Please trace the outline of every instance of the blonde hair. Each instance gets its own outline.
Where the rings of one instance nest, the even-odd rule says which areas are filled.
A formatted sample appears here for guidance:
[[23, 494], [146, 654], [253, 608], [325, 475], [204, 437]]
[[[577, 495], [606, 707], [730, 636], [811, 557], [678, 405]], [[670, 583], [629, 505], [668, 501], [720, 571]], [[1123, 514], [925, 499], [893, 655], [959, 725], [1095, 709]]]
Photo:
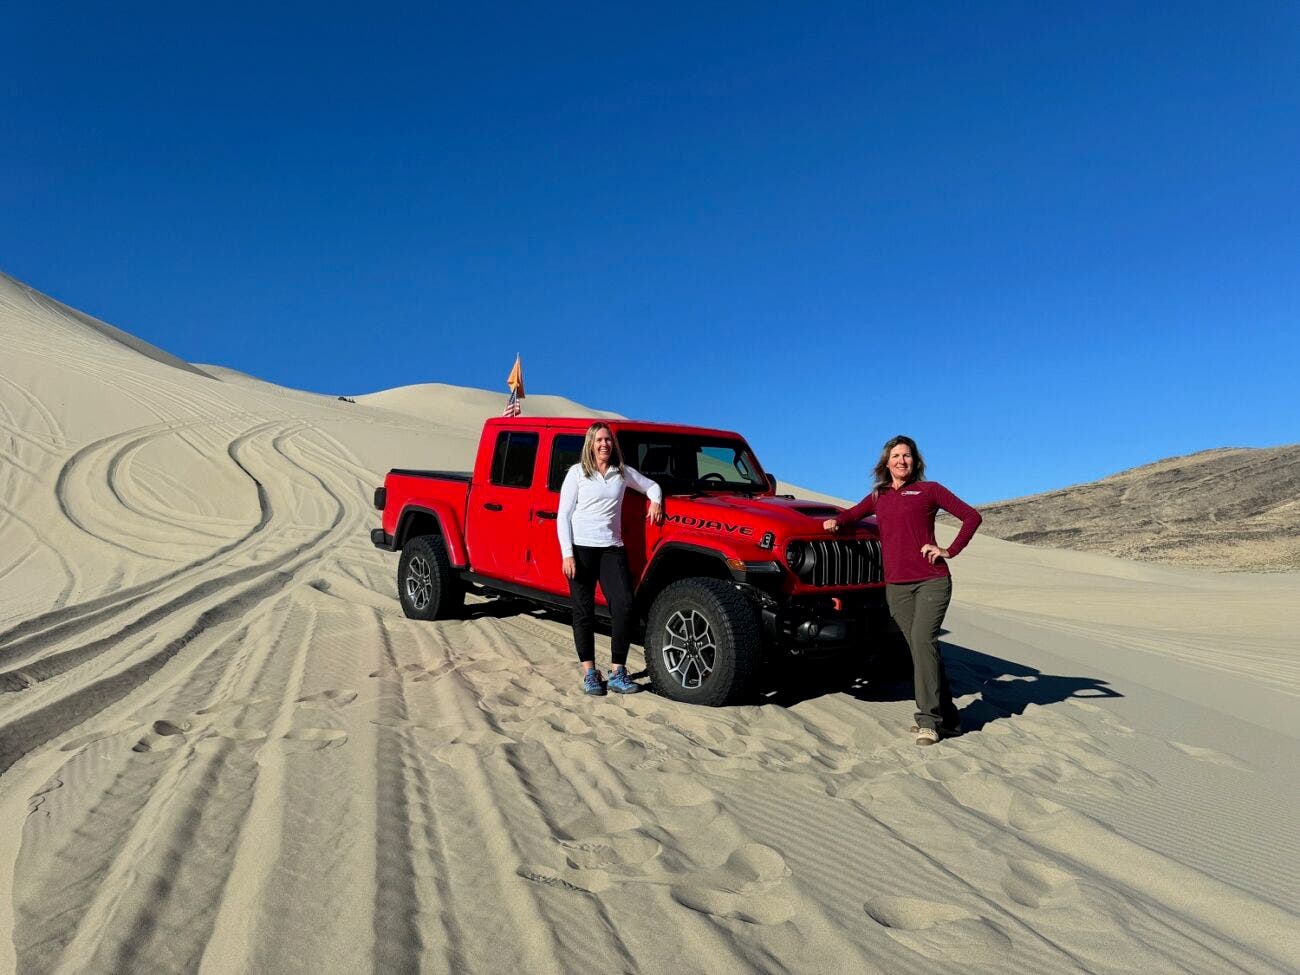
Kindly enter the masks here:
[[609, 431], [612, 442], [611, 463], [621, 474], [623, 470], [624, 462], [620, 447], [609, 426], [603, 422], [596, 422], [589, 427], [586, 434], [580, 457], [580, 463], [584, 477], [592, 477], [597, 472], [597, 464], [595, 454], [595, 441], [597, 433], [601, 430]]

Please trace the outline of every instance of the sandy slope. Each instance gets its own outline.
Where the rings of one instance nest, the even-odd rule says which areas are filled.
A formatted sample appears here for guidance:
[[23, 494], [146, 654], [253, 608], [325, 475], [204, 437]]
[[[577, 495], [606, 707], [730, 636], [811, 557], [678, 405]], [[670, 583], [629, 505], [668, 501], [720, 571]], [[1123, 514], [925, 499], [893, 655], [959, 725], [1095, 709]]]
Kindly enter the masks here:
[[25, 972], [682, 971], [1286, 971], [1300, 968], [1296, 740], [1297, 574], [1223, 576], [978, 539], [961, 559], [947, 654], [970, 734], [923, 751], [908, 740], [909, 687], [867, 679], [840, 690], [784, 679], [756, 705], [717, 711], [681, 707], [652, 695], [592, 700], [576, 693], [567, 623], [508, 603], [472, 601], [466, 620], [427, 626], [405, 620], [393, 595], [395, 560], [368, 545], [369, 493], [386, 467], [462, 464], [480, 418], [500, 406], [448, 388], [395, 390], [350, 404], [285, 390], [221, 369], [191, 369], [0, 276], [0, 769], [0, 815], [16, 827], [0, 835], [0, 968]]

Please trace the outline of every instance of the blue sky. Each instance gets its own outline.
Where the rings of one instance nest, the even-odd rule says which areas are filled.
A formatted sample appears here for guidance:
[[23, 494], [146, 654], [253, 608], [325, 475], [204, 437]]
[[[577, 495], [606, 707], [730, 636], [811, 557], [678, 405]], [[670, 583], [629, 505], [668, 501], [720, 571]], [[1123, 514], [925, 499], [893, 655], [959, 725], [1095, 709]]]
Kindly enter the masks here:
[[0, 161], [0, 269], [191, 361], [224, 364], [288, 386], [350, 394], [428, 381], [501, 389], [516, 352], [523, 352], [527, 387], [635, 416], [741, 429], [778, 477], [843, 496], [860, 496], [881, 442], [900, 431], [918, 438], [934, 476], [975, 503], [1051, 489], [1175, 454], [1226, 445], [1268, 445], [1300, 441], [1300, 8], [1291, 2], [1140, 4], [691, 4], [556, 6], [526, 4], [26, 4], [7, 12]]

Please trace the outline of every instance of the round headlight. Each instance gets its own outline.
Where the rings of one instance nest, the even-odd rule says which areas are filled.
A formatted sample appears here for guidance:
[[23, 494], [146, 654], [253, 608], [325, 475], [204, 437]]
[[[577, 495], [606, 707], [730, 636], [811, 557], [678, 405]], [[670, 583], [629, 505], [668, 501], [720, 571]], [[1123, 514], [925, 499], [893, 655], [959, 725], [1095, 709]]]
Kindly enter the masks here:
[[800, 576], [811, 568], [812, 556], [811, 547], [805, 542], [796, 540], [789, 543], [785, 551], [785, 561], [795, 575]]

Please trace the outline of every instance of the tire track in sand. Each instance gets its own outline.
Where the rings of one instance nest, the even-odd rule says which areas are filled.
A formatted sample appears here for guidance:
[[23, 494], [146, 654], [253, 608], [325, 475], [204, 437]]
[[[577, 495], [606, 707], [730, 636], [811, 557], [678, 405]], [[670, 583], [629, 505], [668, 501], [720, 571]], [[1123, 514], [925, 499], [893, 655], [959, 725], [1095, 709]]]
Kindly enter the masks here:
[[[276, 420], [257, 425], [233, 438], [225, 452], [255, 489], [259, 512], [258, 519], [241, 538], [217, 549], [207, 556], [142, 583], [39, 615], [0, 633], [0, 665], [17, 659], [25, 643], [39, 641], [38, 646], [49, 645], [89, 629], [101, 627], [107, 619], [169, 583], [182, 579], [237, 554], [265, 530], [273, 516], [271, 500], [264, 486], [241, 457], [256, 439], [277, 426]], [[118, 435], [82, 449], [79, 455], [107, 441], [127, 440], [128, 435]], [[65, 464], [60, 479], [66, 476], [75, 456]], [[166, 424], [154, 429], [163, 430]]]
[[[263, 508], [265, 523], [277, 522], [276, 529], [253, 536], [241, 554], [253, 564], [223, 572], [219, 566], [197, 578], [176, 579], [158, 595], [147, 594], [130, 600], [120, 613], [111, 605], [97, 615], [88, 641], [77, 642], [25, 661], [22, 669], [12, 667], [2, 676], [7, 686], [25, 690], [0, 701], [0, 772], [23, 753], [66, 731], [109, 704], [124, 697], [194, 641], [209, 647], [226, 635], [260, 603], [291, 584], [304, 582], [298, 574], [361, 527], [367, 514], [354, 485], [335, 481], [331, 471], [312, 472], [291, 457], [284, 442], [290, 432], [273, 439], [265, 456], [248, 456], [249, 471], [262, 464], [267, 470], [250, 473], [265, 493]], [[285, 461], [290, 469], [313, 479], [336, 507], [330, 526], [304, 532], [288, 515], [276, 513], [284, 510]], [[166, 624], [189, 618], [189, 627], [168, 638]], [[74, 619], [69, 625], [81, 632], [94, 623]], [[46, 679], [67, 674], [47, 689]], [[273, 551], [264, 555], [259, 542]], [[23, 699], [18, 705], [9, 704], [15, 697]], [[97, 631], [112, 630], [112, 637]]]
[[[99, 801], [61, 808], [56, 793], [41, 807], [54, 823], [28, 826], [15, 888], [21, 909], [15, 939], [31, 970], [115, 972], [145, 970], [194, 970], [210, 941], [210, 931], [244, 884], [230, 881], [240, 865], [237, 838], [255, 833], [269, 865], [277, 852], [266, 844], [266, 797], [277, 792], [275, 769], [280, 744], [292, 734], [301, 683], [314, 632], [314, 611], [287, 596], [268, 606], [245, 628], [225, 640], [237, 652], [216, 657], [225, 668], [215, 680], [210, 667], [196, 667], [187, 680], [135, 713], [167, 714], [170, 719], [137, 722], [90, 743], [73, 742], [64, 748], [83, 748], [58, 774], [62, 778], [100, 776]], [[206, 691], [206, 706], [186, 716], [177, 707]], [[76, 851], [79, 866], [69, 877], [62, 866], [66, 852]], [[65, 908], [53, 914], [44, 908], [53, 900]], [[86, 833], [99, 838], [87, 851]]]

